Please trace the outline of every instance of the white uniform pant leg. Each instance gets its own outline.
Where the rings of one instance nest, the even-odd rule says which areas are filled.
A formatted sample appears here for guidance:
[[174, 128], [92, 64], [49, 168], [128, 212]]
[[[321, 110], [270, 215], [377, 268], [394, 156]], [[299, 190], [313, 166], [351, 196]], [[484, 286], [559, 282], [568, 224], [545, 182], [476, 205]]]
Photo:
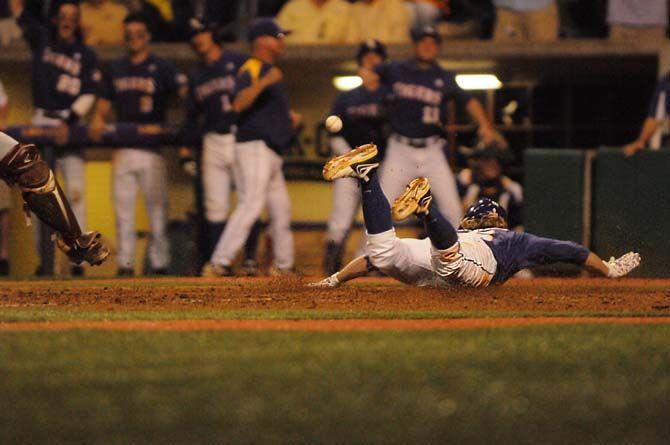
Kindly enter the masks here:
[[134, 268], [134, 262], [136, 241], [135, 214], [136, 200], [138, 184], [132, 150], [128, 149], [118, 149], [113, 152], [112, 161], [112, 184], [113, 200], [116, 217], [117, 247], [117, 265], [122, 268]]
[[211, 258], [212, 263], [227, 266], [231, 265], [240, 248], [244, 245], [249, 234], [252, 225], [257, 220], [266, 204], [268, 186], [273, 175], [276, 164], [274, 157], [275, 153], [267, 147], [263, 141], [250, 141], [252, 142], [237, 143], [235, 147], [235, 161], [242, 192], [238, 203], [227, 224], [223, 234], [219, 240]]
[[78, 149], [73, 151], [67, 151], [56, 160], [56, 167], [62, 174], [65, 184], [65, 191], [74, 213], [77, 218], [82, 231], [86, 230], [87, 223], [86, 218], [86, 211], [84, 195], [85, 191], [85, 161], [83, 153]]
[[381, 187], [388, 201], [392, 204], [394, 200], [400, 196], [405, 190], [408, 183], [417, 176], [417, 170], [414, 149], [403, 144], [391, 137], [388, 142], [386, 155], [379, 169], [379, 178]]
[[139, 162], [141, 166], [138, 179], [140, 186], [144, 193], [146, 209], [151, 228], [151, 234], [148, 246], [148, 255], [151, 267], [155, 270], [168, 268], [170, 261], [170, 245], [167, 231], [168, 213], [167, 178], [167, 171], [165, 161], [162, 154], [150, 151], [139, 150]]
[[279, 155], [272, 153], [277, 158], [274, 160], [275, 168], [267, 190], [267, 206], [270, 219], [270, 228], [272, 237], [274, 261], [277, 268], [284, 270], [288, 270], [293, 268], [295, 259], [293, 235], [291, 231], [291, 203], [282, 169], [283, 161]]
[[432, 282], [434, 278], [433, 268], [431, 260], [430, 240], [402, 239], [396, 238], [395, 229], [377, 234], [367, 234], [367, 251], [371, 264], [386, 274], [404, 283], [420, 285]]
[[[327, 240], [339, 244], [343, 242], [353, 223], [354, 218], [360, 202], [360, 190], [357, 179], [351, 178], [344, 178], [333, 182], [332, 188], [332, 208], [327, 227]], [[352, 149], [347, 143], [345, 139], [341, 137], [332, 137], [330, 143], [332, 153], [339, 156], [348, 152]]]
[[204, 199], [205, 217], [208, 222], [221, 223], [227, 220], [230, 207], [231, 186], [233, 179], [232, 171], [235, 157], [235, 143], [234, 136], [230, 134], [207, 133], [203, 139], [203, 150], [201, 164]]
[[422, 175], [428, 178], [431, 188], [431, 192], [440, 212], [454, 227], [458, 227], [463, 213], [461, 202], [458, 193], [456, 181], [453, 173], [448, 163], [443, 150], [443, 142], [441, 139], [439, 142], [425, 148], [425, 160], [422, 167]]

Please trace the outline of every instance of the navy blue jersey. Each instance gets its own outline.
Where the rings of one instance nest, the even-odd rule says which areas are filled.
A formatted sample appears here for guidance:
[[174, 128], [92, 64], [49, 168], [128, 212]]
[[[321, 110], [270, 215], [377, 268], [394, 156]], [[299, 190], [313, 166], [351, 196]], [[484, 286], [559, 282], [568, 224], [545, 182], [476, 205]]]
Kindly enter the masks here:
[[[182, 131], [182, 138], [192, 145], [197, 140], [199, 135], [210, 132], [214, 132], [224, 134], [231, 133], [236, 119], [232, 106], [236, 85], [237, 72], [248, 57], [237, 52], [225, 51], [217, 61], [211, 64], [199, 63], [195, 69], [190, 73], [188, 81], [189, 89], [186, 118]], [[204, 121], [200, 127], [199, 122], [202, 115]]]
[[492, 283], [502, 283], [522, 269], [561, 262], [571, 263], [581, 265], [585, 262], [589, 254], [589, 250], [579, 244], [572, 242], [539, 237], [528, 233], [520, 233], [503, 229], [485, 229], [477, 231], [483, 234], [492, 235], [492, 238], [484, 237], [484, 241], [492, 251], [497, 263], [497, 268]]
[[670, 109], [670, 73], [668, 73], [659, 80], [656, 87], [648, 108], [648, 117], [650, 117], [661, 120], [668, 118]]
[[133, 64], [130, 59], [126, 57], [111, 64], [109, 71], [105, 74], [100, 93], [101, 97], [113, 103], [118, 121], [122, 122], [143, 123], [165, 123], [169, 96], [186, 83], [186, 78], [176, 70], [175, 66], [169, 61], [150, 55], [146, 60], [138, 64]]
[[63, 43], [49, 37], [49, 29], [25, 10], [17, 21], [23, 30], [23, 34], [32, 51], [32, 81], [33, 99], [35, 107], [50, 111], [67, 110], [80, 95], [87, 94], [95, 94], [100, 77], [97, 58], [93, 50], [78, 40], [71, 44]]
[[[257, 140], [263, 140], [267, 146], [279, 154], [284, 155], [289, 151], [292, 137], [292, 128], [289, 101], [284, 82], [277, 82], [264, 89], [249, 108], [238, 116], [236, 139], [239, 143]], [[236, 89], [239, 91], [250, 86], [267, 73], [273, 66], [254, 58], [250, 58], [240, 69]]]
[[386, 135], [384, 130], [386, 119], [384, 104], [387, 94], [387, 90], [381, 87], [373, 91], [361, 86], [352, 90], [338, 94], [330, 113], [339, 116], [343, 122], [343, 128], [337, 135], [343, 137], [351, 148], [367, 143], [374, 143], [381, 149], [385, 144]]
[[388, 108], [389, 122], [393, 132], [409, 138], [424, 138], [443, 134], [442, 123], [446, 121], [448, 100], [454, 99], [461, 105], [466, 104], [471, 98], [470, 94], [460, 88], [456, 83], [454, 74], [443, 69], [435, 62], [428, 70], [420, 68], [415, 58], [400, 62], [386, 62], [377, 66], [375, 70], [380, 77], [382, 84], [388, 87], [391, 93]]

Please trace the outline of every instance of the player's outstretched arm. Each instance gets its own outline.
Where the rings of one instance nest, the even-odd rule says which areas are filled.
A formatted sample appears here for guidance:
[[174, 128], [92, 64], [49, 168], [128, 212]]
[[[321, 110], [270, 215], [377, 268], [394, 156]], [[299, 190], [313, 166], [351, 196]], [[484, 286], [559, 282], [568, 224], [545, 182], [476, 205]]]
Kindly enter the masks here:
[[346, 265], [344, 268], [332, 275], [320, 281], [308, 284], [309, 287], [318, 288], [331, 288], [338, 287], [342, 284], [353, 279], [367, 275], [372, 269], [372, 267], [367, 256], [359, 256]]
[[601, 276], [612, 278], [618, 278], [626, 275], [639, 266], [641, 259], [640, 254], [633, 252], [629, 252], [618, 258], [613, 257], [607, 262], [603, 261], [599, 256], [592, 252], [590, 252], [583, 266], [590, 271]]
[[647, 117], [640, 132], [640, 134], [636, 140], [624, 146], [622, 150], [625, 156], [632, 156], [637, 152], [643, 150], [648, 142], [661, 124], [663, 122], [653, 117]]

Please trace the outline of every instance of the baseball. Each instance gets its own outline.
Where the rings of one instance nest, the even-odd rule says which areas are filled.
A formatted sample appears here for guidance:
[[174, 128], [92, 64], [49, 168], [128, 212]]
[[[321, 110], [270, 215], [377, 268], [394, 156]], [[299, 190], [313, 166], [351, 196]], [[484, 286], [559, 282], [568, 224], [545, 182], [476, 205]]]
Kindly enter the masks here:
[[343, 125], [342, 121], [339, 117], [335, 115], [330, 115], [325, 121], [325, 125], [328, 131], [332, 133], [336, 133], [340, 131], [341, 130]]

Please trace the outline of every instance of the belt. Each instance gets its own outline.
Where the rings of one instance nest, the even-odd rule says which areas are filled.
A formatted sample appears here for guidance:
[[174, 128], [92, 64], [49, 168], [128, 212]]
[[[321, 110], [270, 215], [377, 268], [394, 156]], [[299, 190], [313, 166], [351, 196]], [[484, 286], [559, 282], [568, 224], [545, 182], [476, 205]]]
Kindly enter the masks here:
[[432, 136], [425, 138], [410, 138], [397, 134], [393, 134], [392, 138], [399, 142], [410, 146], [414, 148], [425, 148], [428, 146], [438, 142], [441, 138], [438, 136]]
[[48, 110], [41, 108], [36, 108], [36, 114], [49, 118], [56, 119], [67, 120], [71, 113], [70, 109], [58, 110]]

